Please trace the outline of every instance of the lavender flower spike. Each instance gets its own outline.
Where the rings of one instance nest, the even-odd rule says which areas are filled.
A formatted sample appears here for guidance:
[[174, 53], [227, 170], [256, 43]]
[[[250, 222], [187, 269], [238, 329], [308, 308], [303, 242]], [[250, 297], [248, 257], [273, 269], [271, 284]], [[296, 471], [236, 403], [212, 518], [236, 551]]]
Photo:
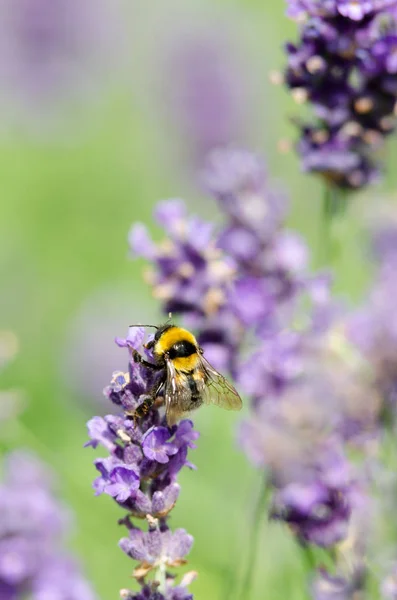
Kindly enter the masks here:
[[[160, 374], [133, 360], [132, 349], [146, 353], [148, 361], [153, 361], [153, 357], [142, 346], [145, 334], [144, 328], [132, 327], [126, 339], [116, 338], [117, 345], [129, 351], [128, 372], [118, 371], [114, 373], [110, 385], [103, 391], [109, 400], [121, 409], [120, 414], [92, 418], [88, 423], [89, 440], [88, 444], [94, 448], [101, 444], [109, 453], [107, 457], [95, 459], [95, 465], [100, 475], [94, 482], [94, 488], [97, 494], [105, 493], [113, 498], [125, 512], [125, 516], [119, 522], [127, 527], [128, 536], [121, 539], [119, 545], [124, 552], [138, 563], [132, 573], [141, 586], [141, 591], [136, 594], [127, 590], [122, 590], [122, 597], [131, 600], [188, 600], [193, 598], [187, 589], [187, 580], [183, 580], [180, 586], [174, 586], [174, 579], [169, 570], [184, 564], [194, 539], [182, 528], [172, 532], [168, 526], [168, 516], [175, 504], [180, 492], [177, 475], [184, 466], [193, 467], [187, 460], [188, 449], [196, 447], [194, 443], [199, 435], [193, 428], [192, 421], [184, 420], [169, 429], [158, 398], [144, 417], [134, 418], [134, 412], [151, 395]], [[144, 531], [135, 525], [138, 519], [146, 519], [148, 530]]]
[[331, 184], [338, 188], [360, 189], [379, 177], [380, 166], [375, 157], [378, 149], [383, 145], [385, 138], [396, 129], [395, 107], [397, 99], [397, 67], [395, 58], [397, 46], [397, 1], [391, 0], [289, 0], [290, 16], [305, 17], [300, 30], [298, 43], [285, 45], [288, 61], [284, 76], [285, 83], [298, 103], [310, 102], [315, 116], [311, 122], [296, 121], [300, 134], [297, 147], [303, 170], [320, 174]]
[[373, 253], [378, 262], [375, 280], [363, 305], [351, 315], [347, 325], [348, 336], [366, 360], [371, 370], [375, 389], [381, 399], [381, 404], [379, 412], [379, 424], [388, 427], [396, 423], [397, 417], [397, 315], [395, 301], [397, 290], [396, 270], [397, 266], [397, 225], [395, 219], [392, 215], [387, 215], [387, 219], [377, 225], [376, 230], [372, 232], [373, 242]]
[[117, 46], [115, 34], [120, 25], [116, 7], [104, 0], [3, 0], [0, 4], [0, 77], [2, 82], [0, 98], [3, 106], [14, 113], [17, 118], [26, 115], [30, 121], [36, 117], [48, 117], [48, 113], [59, 114], [59, 109], [74, 101], [82, 102], [89, 89], [100, 86], [99, 73], [102, 81], [104, 73], [109, 73], [110, 63], [109, 57], [114, 56]]

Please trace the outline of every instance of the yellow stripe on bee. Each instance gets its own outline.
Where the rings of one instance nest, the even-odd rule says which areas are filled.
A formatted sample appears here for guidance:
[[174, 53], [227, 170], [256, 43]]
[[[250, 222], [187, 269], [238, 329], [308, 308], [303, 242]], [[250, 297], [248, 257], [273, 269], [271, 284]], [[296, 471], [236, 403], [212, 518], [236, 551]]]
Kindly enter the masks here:
[[198, 353], [191, 355], [187, 357], [183, 357], [173, 358], [172, 362], [176, 370], [187, 372], [190, 372], [196, 368], [198, 363]]
[[173, 326], [168, 329], [162, 334], [160, 338], [157, 342], [154, 349], [155, 354], [162, 355], [168, 351], [175, 343], [183, 341], [187, 341], [193, 344], [197, 347], [197, 343], [196, 339], [193, 334], [186, 330], [177, 326]]

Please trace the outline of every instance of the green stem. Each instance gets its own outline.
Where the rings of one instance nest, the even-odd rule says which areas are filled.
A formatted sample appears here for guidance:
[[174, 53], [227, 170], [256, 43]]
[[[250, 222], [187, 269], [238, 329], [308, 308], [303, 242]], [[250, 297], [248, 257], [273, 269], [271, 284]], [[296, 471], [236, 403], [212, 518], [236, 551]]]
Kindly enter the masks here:
[[249, 600], [253, 581], [253, 575], [255, 567], [261, 520], [264, 514], [268, 499], [268, 483], [266, 473], [263, 477], [252, 520], [250, 529], [248, 559], [245, 573], [242, 580], [242, 584], [239, 597], [242, 600]]
[[311, 573], [315, 572], [317, 565], [317, 561], [314, 553], [312, 547], [308, 544], [304, 543], [304, 544], [300, 543], [300, 547], [302, 551], [301, 554], [307, 573]]
[[156, 571], [155, 579], [159, 584], [159, 585], [158, 589], [160, 593], [165, 594], [166, 592], [166, 567], [165, 563], [161, 562], [157, 570]]
[[324, 265], [329, 265], [335, 261], [340, 253], [340, 244], [338, 238], [338, 234], [337, 230], [338, 220], [342, 218], [347, 208], [348, 197], [344, 191], [334, 186], [326, 185], [324, 193], [323, 208], [323, 225], [322, 229], [323, 233], [319, 242], [321, 247], [320, 254]]
[[397, 156], [396, 155], [397, 145], [393, 135], [393, 139], [389, 139], [386, 152], [387, 152], [387, 161], [385, 166], [386, 180], [386, 184], [388, 189], [391, 193], [395, 193], [397, 189], [396, 170], [395, 171], [396, 160]]
[[332, 185], [326, 185], [324, 199], [323, 208], [324, 218], [326, 222], [330, 223], [336, 218], [342, 216], [347, 206], [347, 198], [346, 194], [343, 190], [336, 187]]

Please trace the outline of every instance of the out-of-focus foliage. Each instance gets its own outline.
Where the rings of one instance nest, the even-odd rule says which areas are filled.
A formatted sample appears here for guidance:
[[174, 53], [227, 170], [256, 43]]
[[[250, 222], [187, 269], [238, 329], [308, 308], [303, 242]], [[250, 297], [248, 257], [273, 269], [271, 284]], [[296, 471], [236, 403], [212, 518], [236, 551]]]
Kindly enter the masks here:
[[[160, 198], [180, 196], [194, 198], [192, 210], [208, 216], [216, 214], [214, 204], [202, 198], [186, 166], [189, 140], [175, 125], [165, 109], [161, 85], [173, 87], [171, 75], [165, 80], [161, 49], [176, 22], [182, 28], [199, 19], [214, 31], [227, 25], [229, 44], [238, 39], [238, 52], [248, 73], [247, 94], [241, 94], [238, 101], [250, 103], [246, 114], [256, 116], [236, 142], [248, 141], [254, 149], [266, 155], [272, 175], [293, 192], [290, 224], [306, 236], [317, 264], [323, 262], [326, 250], [321, 217], [322, 188], [318, 182], [300, 174], [296, 156], [279, 153], [280, 141], [295, 134], [287, 119], [294, 107], [283, 89], [269, 85], [268, 72], [283, 65], [282, 43], [294, 36], [294, 26], [286, 19], [284, 3], [255, 0], [223, 0], [168, 3], [168, 11], [158, 2], [115, 3], [110, 20], [114, 42], [108, 47], [102, 82], [95, 65], [95, 83], [75, 102], [37, 112], [37, 106], [26, 96], [17, 113], [0, 113], [0, 274], [2, 286], [0, 297], [0, 329], [14, 330], [21, 344], [17, 360], [5, 370], [2, 387], [23, 388], [27, 397], [27, 407], [10, 445], [28, 444], [55, 468], [63, 485], [63, 492], [77, 514], [78, 526], [74, 544], [102, 598], [116, 598], [121, 587], [131, 587], [129, 559], [117, 548], [119, 510], [103, 497], [94, 498], [92, 487], [94, 453], [82, 447], [87, 438], [85, 422], [93, 413], [93, 390], [97, 381], [98, 406], [103, 407], [102, 387], [111, 375], [115, 362], [103, 360], [112, 350], [114, 335], [123, 335], [130, 323], [158, 321], [157, 307], [141, 277], [142, 263], [129, 261], [126, 236], [133, 220], [151, 223], [152, 206]], [[189, 564], [201, 575], [191, 588], [197, 598], [226, 598], [244, 567], [248, 551], [248, 532], [260, 480], [235, 446], [235, 427], [239, 417], [208, 408], [197, 413], [196, 426], [202, 433], [194, 459], [199, 471], [182, 475], [182, 491], [173, 519], [173, 527], [185, 527], [196, 538]], [[274, 524], [261, 523], [259, 560], [253, 597], [275, 600], [287, 597], [294, 600], [306, 597], [304, 567], [290, 539]], [[355, 211], [367, 198], [359, 196], [343, 221], [335, 223], [332, 252], [337, 288], [353, 298], [359, 297], [368, 276], [368, 269], [356, 267], [360, 256], [361, 235]], [[99, 49], [91, 39], [93, 56], [98, 56]]]

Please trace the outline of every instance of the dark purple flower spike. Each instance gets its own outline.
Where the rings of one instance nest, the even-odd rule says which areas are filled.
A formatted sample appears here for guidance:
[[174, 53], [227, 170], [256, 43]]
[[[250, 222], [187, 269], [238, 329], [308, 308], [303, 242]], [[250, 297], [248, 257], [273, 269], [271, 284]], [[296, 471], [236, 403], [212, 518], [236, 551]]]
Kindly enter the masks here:
[[303, 171], [317, 173], [323, 176], [328, 184], [337, 188], [355, 190], [362, 188], [379, 178], [380, 167], [377, 154], [386, 137], [394, 131], [396, 124], [395, 109], [397, 97], [397, 67], [395, 59], [397, 52], [397, 2], [393, 0], [289, 0], [289, 15], [301, 18], [300, 38], [297, 44], [288, 43], [285, 48], [288, 60], [284, 75], [285, 83], [298, 103], [310, 102], [313, 108], [314, 118], [312, 122], [296, 121], [300, 134], [297, 148]]

